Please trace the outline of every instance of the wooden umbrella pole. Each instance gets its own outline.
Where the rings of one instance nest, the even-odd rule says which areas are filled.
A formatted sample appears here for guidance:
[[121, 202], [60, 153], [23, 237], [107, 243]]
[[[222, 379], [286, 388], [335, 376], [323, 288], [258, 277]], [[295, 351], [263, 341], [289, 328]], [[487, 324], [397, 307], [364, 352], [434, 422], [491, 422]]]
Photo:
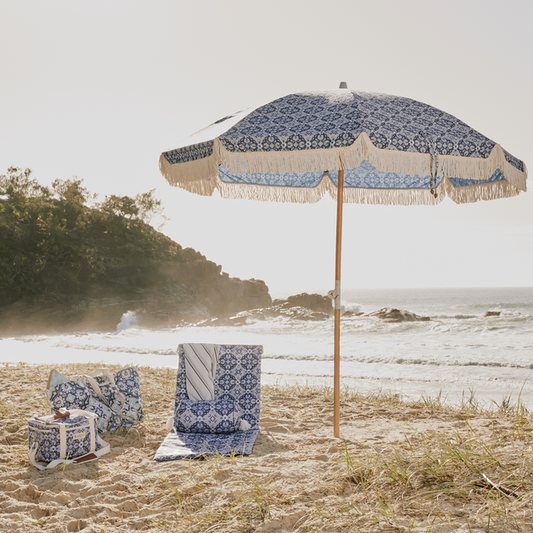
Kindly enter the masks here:
[[337, 206], [336, 248], [335, 288], [334, 333], [334, 436], [340, 439], [340, 329], [341, 295], [341, 258], [342, 236], [343, 195], [344, 181], [344, 169], [340, 169], [338, 173]]

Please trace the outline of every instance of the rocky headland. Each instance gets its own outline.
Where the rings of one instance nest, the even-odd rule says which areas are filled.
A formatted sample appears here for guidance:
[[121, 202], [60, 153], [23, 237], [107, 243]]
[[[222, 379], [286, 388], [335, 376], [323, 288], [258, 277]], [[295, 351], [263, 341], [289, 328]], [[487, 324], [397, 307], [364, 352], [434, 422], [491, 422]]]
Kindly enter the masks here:
[[105, 284], [92, 286], [90, 292], [59, 292], [23, 297], [10, 304], [0, 306], [0, 335], [7, 336], [46, 333], [59, 333], [81, 331], [115, 331], [123, 316], [132, 311], [135, 315], [135, 323], [142, 327], [165, 327], [205, 320], [209, 318], [267, 306], [272, 302], [267, 286], [263, 281], [254, 279], [246, 280], [231, 277], [226, 273], [220, 271], [221, 267], [212, 263], [213, 267], [209, 268], [209, 262], [199, 254], [198, 260], [182, 265], [165, 265], [158, 268], [151, 283], [139, 283], [135, 276], [124, 275], [108, 279]]
[[272, 301], [265, 283], [256, 279], [244, 280], [231, 277], [222, 271], [222, 267], [191, 248], [185, 248], [151, 226], [148, 222], [160, 212], [160, 202], [153, 197], [152, 192], [140, 194], [133, 198], [113, 195], [98, 203], [91, 202], [91, 196], [79, 180], [55, 181], [51, 187], [44, 187], [32, 178], [30, 169], [10, 168], [0, 179], [0, 335], [7, 336], [27, 334], [79, 331], [114, 331], [125, 313], [134, 312], [138, 325], [148, 327], [171, 326], [184, 321], [190, 322], [270, 305]]
[[[152, 227], [148, 222], [160, 212], [160, 202], [149, 192], [132, 197], [112, 195], [100, 203], [90, 202], [91, 195], [77, 179], [54, 182], [51, 187], [44, 187], [31, 177], [31, 171], [11, 167], [5, 175], [0, 175], [0, 336], [83, 331], [115, 331], [124, 317], [133, 316], [140, 327], [170, 327], [182, 324], [233, 326], [279, 317], [303, 321], [323, 321], [331, 318], [333, 312], [332, 301], [324, 295], [304, 293], [273, 301], [264, 282], [256, 279], [244, 280], [231, 277], [218, 265], [191, 248], [185, 248]], [[431, 320], [404, 310], [383, 308], [368, 315], [390, 322]], [[363, 314], [347, 311], [342, 315], [346, 319]]]

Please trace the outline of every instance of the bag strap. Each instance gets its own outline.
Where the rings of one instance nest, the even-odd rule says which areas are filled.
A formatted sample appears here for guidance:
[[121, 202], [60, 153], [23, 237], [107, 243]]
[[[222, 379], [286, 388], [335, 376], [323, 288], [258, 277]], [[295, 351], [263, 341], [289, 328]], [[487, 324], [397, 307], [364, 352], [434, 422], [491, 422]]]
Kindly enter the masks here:
[[[91, 375], [102, 370], [107, 370], [107, 374], [102, 373], [101, 375], [112, 377], [107, 369], [98, 369], [98, 370], [83, 376], [89, 383], [99, 397], [104, 401], [105, 405], [108, 405], [108, 403], [102, 392], [98, 383], [95, 378]], [[122, 411], [124, 409], [125, 401], [125, 396], [119, 391], [117, 386], [115, 394], [119, 396]]]
[[99, 385], [95, 378], [88, 374], [89, 375], [84, 375], [84, 377], [89, 383], [92, 387], [96, 393], [105, 403], [107, 406], [107, 401], [102, 393]]
[[38, 421], [46, 422], [47, 424], [62, 425], [58, 420], [70, 416], [82, 416], [89, 419], [97, 418], [97, 414], [93, 412], [80, 409], [72, 409], [69, 411], [63, 408], [55, 412], [55, 414], [42, 416], [34, 415], [32, 418]]
[[69, 411], [69, 415], [72, 416], [74, 415], [86, 417], [88, 419], [93, 419], [98, 417], [98, 415], [92, 411], [88, 411], [80, 409], [73, 409]]
[[105, 376], [112, 376], [111, 372], [106, 368], [99, 368], [85, 375], [86, 376], [96, 377]]

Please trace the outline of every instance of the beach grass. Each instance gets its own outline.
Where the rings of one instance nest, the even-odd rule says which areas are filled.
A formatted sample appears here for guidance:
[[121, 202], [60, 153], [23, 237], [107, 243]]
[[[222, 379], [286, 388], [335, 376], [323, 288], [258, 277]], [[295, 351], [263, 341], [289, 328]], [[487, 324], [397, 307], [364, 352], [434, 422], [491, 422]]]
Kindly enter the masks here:
[[[30, 465], [27, 458], [27, 419], [34, 414], [48, 414], [44, 391], [51, 367], [46, 365], [3, 364], [0, 369], [0, 529], [8, 531], [86, 531], [253, 532], [257, 531], [326, 532], [533, 532], [533, 417], [521, 403], [480, 404], [469, 390], [458, 405], [451, 405], [442, 397], [415, 400], [385, 393], [361, 394], [344, 388], [341, 395], [341, 440], [332, 437], [332, 388], [282, 384], [262, 386], [261, 431], [251, 456], [213, 456], [202, 460], [154, 462], [152, 458], [167, 432], [166, 420], [172, 413], [176, 373], [175, 369], [140, 367], [142, 392], [146, 417], [143, 423], [126, 431], [104, 436], [113, 449], [98, 461], [41, 472]], [[67, 376], [79, 375], [95, 369], [97, 365], [62, 365], [54, 367]], [[107, 365], [113, 371], [120, 367]]]

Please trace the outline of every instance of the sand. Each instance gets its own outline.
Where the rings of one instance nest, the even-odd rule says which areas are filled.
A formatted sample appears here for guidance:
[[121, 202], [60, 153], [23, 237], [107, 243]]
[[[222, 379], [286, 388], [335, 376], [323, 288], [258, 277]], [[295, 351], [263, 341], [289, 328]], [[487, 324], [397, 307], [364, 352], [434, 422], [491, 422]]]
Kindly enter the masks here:
[[[454, 409], [435, 401], [404, 401], [396, 397], [343, 394], [341, 405], [341, 440], [333, 437], [331, 391], [303, 387], [262, 387], [261, 430], [251, 457], [215, 457], [208, 460], [153, 462], [154, 454], [167, 433], [165, 422], [172, 413], [175, 370], [140, 368], [146, 421], [124, 433], [103, 436], [111, 445], [111, 451], [98, 461], [40, 472], [27, 459], [27, 419], [34, 414], [48, 414], [44, 390], [51, 366], [5, 365], [0, 368], [0, 531], [107, 532], [119, 531], [262, 532], [340, 532], [355, 531], [390, 532], [462, 532], [533, 531], [533, 423], [527, 412], [505, 404], [490, 410], [478, 406], [472, 398]], [[56, 366], [63, 374], [71, 376], [98, 367], [94, 365]]]

